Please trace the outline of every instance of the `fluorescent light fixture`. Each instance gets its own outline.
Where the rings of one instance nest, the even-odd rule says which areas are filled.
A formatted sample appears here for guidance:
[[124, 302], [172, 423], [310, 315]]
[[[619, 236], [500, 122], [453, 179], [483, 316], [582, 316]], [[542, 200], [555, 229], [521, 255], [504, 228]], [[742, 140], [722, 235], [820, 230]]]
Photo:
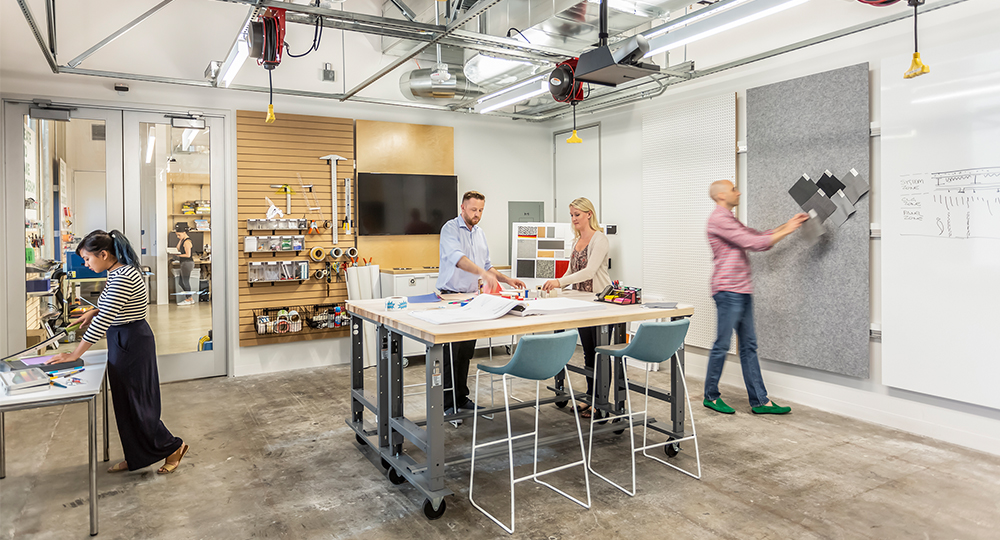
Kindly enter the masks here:
[[508, 87], [499, 90], [481, 97], [477, 101], [478, 105], [485, 102], [528, 85], [537, 81], [540, 81], [546, 78], [549, 74], [545, 73], [520, 82]]
[[536, 87], [533, 85], [525, 87], [519, 84], [526, 91], [520, 92], [508, 92], [503, 95], [505, 99], [482, 107], [477, 110], [478, 113], [483, 114], [488, 113], [501, 108], [518, 103], [549, 92], [549, 86], [548, 81], [543, 81]]
[[650, 40], [650, 50], [643, 58], [647, 58], [665, 51], [683, 46], [704, 38], [712, 36], [777, 13], [804, 3], [809, 0], [756, 0], [756, 1], [728, 10], [698, 24], [692, 24], [654, 39]]
[[721, 13], [723, 10], [735, 7], [751, 0], [722, 0], [691, 13], [668, 22], [658, 27], [654, 28], [642, 33], [648, 39], [652, 39], [710, 16]]
[[222, 64], [218, 72], [218, 77], [215, 84], [228, 89], [236, 75], [249, 56], [249, 45], [247, 41], [247, 36], [249, 24], [255, 8], [251, 8], [249, 11], [241, 29], [237, 36], [235, 41], [231, 47], [226, 59]]
[[155, 147], [155, 130], [153, 126], [149, 126], [148, 129], [147, 145], [147, 149], [145, 159], [146, 165], [151, 163]]
[[[513, 60], [491, 56], [482, 53], [478, 53], [465, 64], [463, 71], [467, 79], [478, 85], [507, 76], [511, 82], [517, 79], [516, 73], [530, 70], [534, 64], [529, 62]], [[521, 73], [522, 76], [530, 73]]]

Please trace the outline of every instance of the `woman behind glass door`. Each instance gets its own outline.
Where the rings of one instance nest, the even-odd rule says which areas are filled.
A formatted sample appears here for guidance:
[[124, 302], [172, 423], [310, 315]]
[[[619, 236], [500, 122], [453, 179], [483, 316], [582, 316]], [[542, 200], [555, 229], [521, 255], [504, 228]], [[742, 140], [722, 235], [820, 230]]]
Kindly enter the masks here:
[[178, 222], [175, 226], [175, 231], [178, 237], [178, 243], [176, 247], [179, 253], [178, 257], [180, 265], [179, 272], [179, 279], [180, 291], [176, 294], [181, 295], [185, 298], [177, 303], [179, 305], [192, 305], [197, 302], [190, 283], [190, 279], [194, 266], [192, 249], [194, 244], [188, 234], [190, 229], [186, 222]]

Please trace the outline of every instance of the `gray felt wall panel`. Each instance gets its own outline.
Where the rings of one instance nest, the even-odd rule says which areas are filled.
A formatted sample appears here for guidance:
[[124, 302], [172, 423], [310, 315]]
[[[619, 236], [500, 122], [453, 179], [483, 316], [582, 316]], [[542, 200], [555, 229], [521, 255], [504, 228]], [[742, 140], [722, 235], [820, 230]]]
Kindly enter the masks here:
[[[755, 315], [759, 357], [862, 378], [869, 377], [869, 196], [861, 198], [856, 211], [841, 227], [825, 222], [826, 233], [812, 247], [796, 232], [768, 251], [751, 254], [755, 286]], [[869, 71], [866, 63], [747, 90], [747, 187], [743, 202], [747, 207], [748, 225], [760, 231], [776, 227], [801, 210], [788, 192], [804, 172], [817, 181], [827, 168], [841, 179], [854, 167], [866, 181], [869, 177]]]

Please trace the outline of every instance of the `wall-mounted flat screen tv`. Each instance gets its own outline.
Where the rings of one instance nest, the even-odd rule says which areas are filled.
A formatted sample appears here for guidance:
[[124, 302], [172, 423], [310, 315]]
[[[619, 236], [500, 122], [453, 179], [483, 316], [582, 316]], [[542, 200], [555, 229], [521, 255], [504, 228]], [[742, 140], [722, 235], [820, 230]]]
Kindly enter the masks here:
[[359, 173], [357, 194], [359, 230], [361, 235], [406, 235], [439, 234], [444, 223], [458, 216], [458, 176], [367, 173]]

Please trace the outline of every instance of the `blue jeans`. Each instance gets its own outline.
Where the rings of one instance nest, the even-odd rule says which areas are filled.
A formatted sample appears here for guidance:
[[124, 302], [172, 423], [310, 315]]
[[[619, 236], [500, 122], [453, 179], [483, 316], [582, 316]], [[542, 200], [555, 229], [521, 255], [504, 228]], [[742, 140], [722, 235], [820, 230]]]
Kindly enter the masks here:
[[710, 354], [705, 382], [704, 400], [714, 401], [720, 397], [718, 383], [722, 373], [726, 356], [730, 347], [732, 335], [735, 329], [739, 343], [739, 354], [746, 388], [751, 407], [764, 406], [768, 401], [767, 393], [762, 377], [757, 354], [757, 342], [754, 325], [752, 295], [724, 291], [720, 291], [713, 296], [716, 303], [718, 319], [717, 336]]

